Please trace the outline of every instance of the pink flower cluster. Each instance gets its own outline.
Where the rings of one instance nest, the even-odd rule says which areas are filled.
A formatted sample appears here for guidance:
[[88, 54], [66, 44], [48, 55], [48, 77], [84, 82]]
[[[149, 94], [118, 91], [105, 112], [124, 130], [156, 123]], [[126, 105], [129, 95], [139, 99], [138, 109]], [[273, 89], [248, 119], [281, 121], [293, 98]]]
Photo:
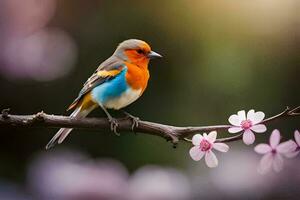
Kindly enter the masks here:
[[[297, 156], [300, 152], [300, 135], [299, 131], [295, 131], [294, 136], [296, 141], [290, 140], [280, 143], [281, 136], [279, 131], [275, 129], [271, 134], [269, 144], [259, 144], [253, 149], [258, 153], [264, 155], [260, 162], [259, 169], [258, 169], [260, 173], [265, 173], [272, 168], [277, 172], [283, 168], [283, 163], [284, 157], [289, 158]], [[243, 131], [243, 142], [247, 145], [253, 144], [255, 140], [255, 136], [254, 133], [262, 133], [267, 130], [266, 126], [263, 124], [265, 116], [265, 114], [260, 111], [256, 112], [252, 109], [247, 112], [247, 115], [244, 109], [235, 114], [231, 115], [228, 120], [232, 126], [227, 130], [231, 133], [237, 133]], [[217, 150], [221, 152], [227, 152], [229, 148], [228, 144], [216, 142], [217, 135], [217, 131], [213, 131], [208, 134], [204, 133], [203, 136], [199, 134], [193, 135], [192, 142], [194, 146], [190, 149], [189, 154], [193, 160], [198, 161], [205, 157], [205, 161], [207, 166], [211, 168], [218, 166], [218, 160], [212, 149]]]

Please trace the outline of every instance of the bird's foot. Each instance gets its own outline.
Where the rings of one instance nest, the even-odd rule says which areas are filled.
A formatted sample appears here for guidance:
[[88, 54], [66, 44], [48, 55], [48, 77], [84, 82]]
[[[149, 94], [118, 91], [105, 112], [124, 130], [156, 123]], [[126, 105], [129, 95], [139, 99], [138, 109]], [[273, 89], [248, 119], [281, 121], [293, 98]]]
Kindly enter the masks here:
[[109, 117], [108, 120], [110, 124], [110, 128], [112, 132], [114, 132], [117, 136], [121, 136], [120, 135], [117, 131], [117, 128], [119, 125], [117, 121], [118, 120], [112, 117]]
[[139, 126], [139, 121], [141, 120], [137, 117], [136, 117], [125, 111], [123, 111], [126, 116], [130, 119], [132, 120], [132, 125], [131, 127], [132, 131], [135, 131], [133, 130]]

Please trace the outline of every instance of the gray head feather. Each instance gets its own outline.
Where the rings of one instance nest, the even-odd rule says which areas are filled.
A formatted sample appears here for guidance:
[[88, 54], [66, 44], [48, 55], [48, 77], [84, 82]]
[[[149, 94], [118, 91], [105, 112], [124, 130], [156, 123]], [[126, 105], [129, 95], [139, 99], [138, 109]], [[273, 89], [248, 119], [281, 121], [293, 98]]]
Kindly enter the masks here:
[[113, 55], [114, 55], [122, 59], [127, 59], [126, 55], [124, 55], [124, 51], [126, 50], [133, 49], [138, 49], [142, 46], [148, 45], [147, 43], [141, 40], [137, 39], [130, 39], [126, 40], [119, 44]]

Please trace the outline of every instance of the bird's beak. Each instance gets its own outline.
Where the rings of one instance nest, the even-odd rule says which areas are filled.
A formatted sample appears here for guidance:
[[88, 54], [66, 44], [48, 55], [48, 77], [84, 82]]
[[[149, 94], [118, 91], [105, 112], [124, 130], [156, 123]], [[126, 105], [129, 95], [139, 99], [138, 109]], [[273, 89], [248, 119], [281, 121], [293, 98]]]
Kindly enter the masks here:
[[146, 56], [151, 59], [155, 58], [159, 58], [163, 57], [159, 54], [153, 51], [149, 51], [151, 52]]

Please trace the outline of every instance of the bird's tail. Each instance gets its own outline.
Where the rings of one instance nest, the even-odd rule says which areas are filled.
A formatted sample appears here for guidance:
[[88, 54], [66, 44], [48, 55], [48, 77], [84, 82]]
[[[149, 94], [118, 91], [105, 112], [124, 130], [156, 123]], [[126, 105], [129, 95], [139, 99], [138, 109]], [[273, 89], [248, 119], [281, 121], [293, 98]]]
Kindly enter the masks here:
[[[46, 148], [46, 150], [51, 148], [57, 144], [61, 144], [68, 135], [73, 129], [71, 128], [61, 128], [53, 137], [48, 143], [45, 148]], [[75, 118], [83, 118], [87, 116], [91, 110], [81, 110], [81, 107], [79, 107], [75, 109], [70, 116], [70, 117]]]

